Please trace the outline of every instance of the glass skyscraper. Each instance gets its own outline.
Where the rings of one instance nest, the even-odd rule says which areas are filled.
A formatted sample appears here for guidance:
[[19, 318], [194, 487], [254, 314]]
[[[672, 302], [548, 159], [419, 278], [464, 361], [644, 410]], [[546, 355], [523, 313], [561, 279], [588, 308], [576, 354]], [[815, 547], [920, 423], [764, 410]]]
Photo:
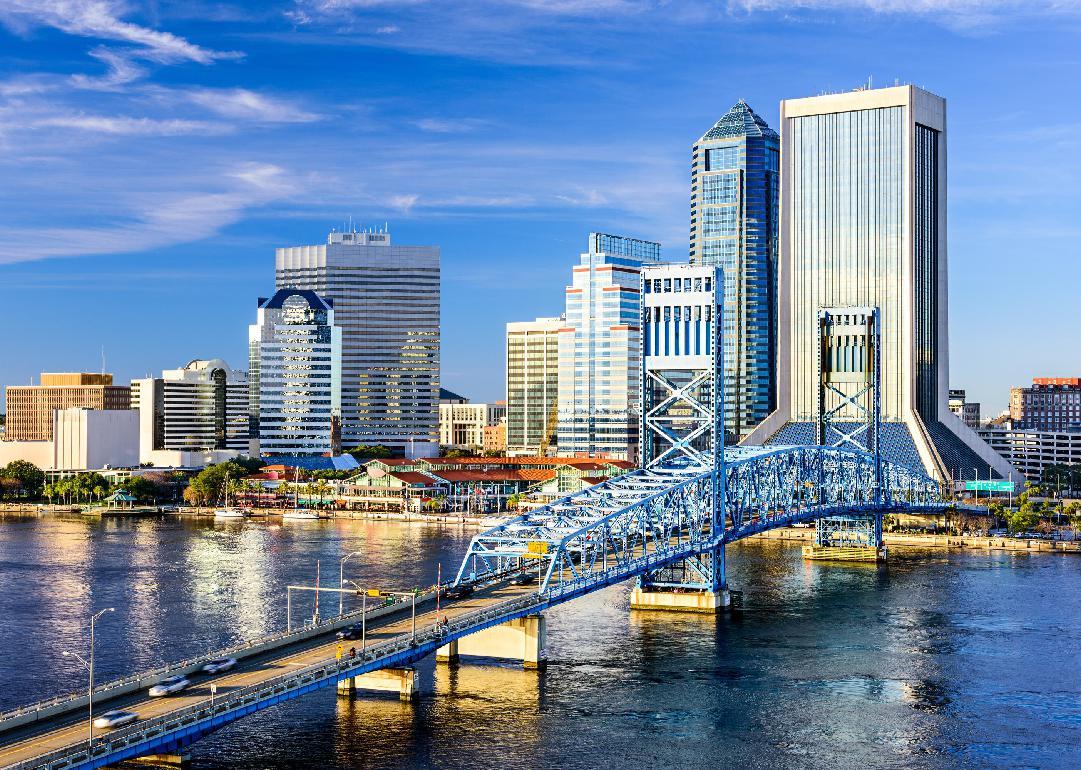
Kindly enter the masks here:
[[566, 288], [566, 321], [559, 333], [559, 377], [558, 438], [559, 454], [565, 456], [610, 456], [618, 459], [637, 460], [639, 411], [638, 410], [641, 349], [639, 281], [642, 266], [659, 263], [662, 249], [659, 243], [599, 233], [590, 233], [588, 250], [572, 270], [572, 285]]
[[779, 136], [742, 99], [692, 146], [690, 263], [722, 267], [724, 276], [723, 294], [724, 310], [722, 334], [724, 358], [725, 409], [724, 424], [729, 443], [743, 438], [775, 408], [776, 303], [777, 281], [779, 152]]
[[854, 405], [837, 400], [837, 392], [824, 393], [825, 372], [819, 322], [823, 313], [843, 320], [876, 312], [877, 395], [882, 425], [877, 439], [885, 457], [923, 469], [943, 480], [996, 474], [1006, 478], [1011, 466], [949, 411], [946, 236], [946, 100], [912, 85], [782, 101], [782, 137], [782, 212], [778, 299], [778, 409], [747, 438], [747, 443], [812, 443], [824, 398], [832, 399], [840, 422], [856, 419]]
[[393, 245], [388, 232], [331, 232], [326, 244], [276, 249], [276, 278], [278, 288], [299, 288], [312, 290], [333, 303], [336, 321], [342, 330], [342, 446], [346, 451], [359, 446], [384, 445], [400, 456], [430, 457], [438, 455], [438, 412], [440, 361], [440, 252], [438, 247]]
[[309, 290], [280, 289], [272, 298], [260, 298], [257, 323], [249, 327], [249, 404], [253, 440], [257, 441], [259, 453], [268, 456], [326, 456], [340, 453], [341, 372], [342, 332], [336, 325], [333, 304]]

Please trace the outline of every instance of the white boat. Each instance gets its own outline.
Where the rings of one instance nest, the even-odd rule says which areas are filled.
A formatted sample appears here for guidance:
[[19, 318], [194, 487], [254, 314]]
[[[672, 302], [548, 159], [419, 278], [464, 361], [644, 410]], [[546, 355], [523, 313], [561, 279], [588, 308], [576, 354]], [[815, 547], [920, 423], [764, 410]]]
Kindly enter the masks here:
[[294, 483], [294, 506], [292, 510], [287, 511], [282, 514], [282, 519], [295, 520], [316, 520], [322, 517], [312, 511], [299, 508], [299, 466], [295, 468]]
[[242, 507], [229, 505], [229, 477], [227, 472], [223, 484], [224, 502], [224, 506], [220, 508], [215, 509], [214, 514], [215, 518], [246, 518], [251, 516], [251, 509]]
[[315, 513], [311, 511], [300, 509], [294, 509], [283, 513], [281, 518], [289, 520], [317, 520], [322, 518]]
[[251, 516], [251, 510], [246, 508], [233, 506], [228, 507], [216, 508], [213, 515], [217, 518], [246, 518]]

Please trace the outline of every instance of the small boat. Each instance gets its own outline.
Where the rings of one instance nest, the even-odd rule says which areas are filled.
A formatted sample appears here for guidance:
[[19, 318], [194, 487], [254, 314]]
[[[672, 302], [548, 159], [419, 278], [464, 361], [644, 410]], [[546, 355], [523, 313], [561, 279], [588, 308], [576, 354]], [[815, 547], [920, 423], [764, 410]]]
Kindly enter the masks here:
[[229, 506], [215, 509], [214, 514], [215, 518], [247, 518], [251, 516], [251, 510], [246, 508], [233, 506]]
[[317, 520], [322, 518], [315, 513], [311, 511], [300, 509], [294, 509], [285, 512], [281, 515], [283, 519], [292, 520]]
[[317, 520], [321, 518], [318, 514], [312, 511], [299, 508], [299, 467], [295, 468], [294, 483], [294, 506], [292, 510], [286, 511], [282, 514], [282, 519], [295, 520]]
[[223, 484], [224, 506], [214, 510], [214, 514], [215, 518], [246, 518], [251, 516], [251, 509], [242, 507], [229, 505], [229, 477], [227, 472]]

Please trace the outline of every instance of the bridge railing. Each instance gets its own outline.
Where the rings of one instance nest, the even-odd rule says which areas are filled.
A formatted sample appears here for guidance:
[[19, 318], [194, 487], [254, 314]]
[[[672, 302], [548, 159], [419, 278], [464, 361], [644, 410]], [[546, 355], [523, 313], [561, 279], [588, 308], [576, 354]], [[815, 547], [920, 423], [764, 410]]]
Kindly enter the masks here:
[[[193, 672], [210, 660], [231, 657], [244, 657], [267, 648], [287, 645], [329, 632], [350, 621], [360, 619], [360, 610], [339, 616], [333, 616], [318, 624], [299, 629], [266, 635], [234, 645], [111, 680], [94, 687], [95, 700], [125, 693], [149, 680], [155, 680], [181, 672]], [[0, 713], [0, 733], [6, 729], [5, 722], [66, 705], [74, 707], [87, 702], [87, 693], [83, 691], [56, 696]], [[408, 603], [408, 599], [401, 595], [393, 595], [382, 607]], [[434, 591], [418, 593], [418, 602], [435, 595]], [[368, 607], [369, 615], [378, 608]]]
[[[336, 681], [394, 665], [402, 665], [431, 653], [434, 648], [467, 634], [543, 607], [548, 601], [536, 594], [528, 594], [457, 616], [444, 625], [438, 622], [419, 628], [415, 642], [410, 634], [403, 634], [360, 651], [356, 658], [330, 658], [256, 684], [218, 695], [210, 702], [206, 701], [114, 730], [95, 740], [92, 747], [82, 745], [51, 751], [9, 766], [8, 770], [29, 770], [43, 767], [52, 770], [81, 766], [89, 762], [99, 763], [122, 754], [128, 754], [137, 746], [166, 746], [178, 737], [178, 733], [200, 727], [216, 727], [234, 720], [242, 712], [265, 707], [301, 690], [328, 680]], [[141, 753], [153, 753], [155, 749], [149, 748]]]

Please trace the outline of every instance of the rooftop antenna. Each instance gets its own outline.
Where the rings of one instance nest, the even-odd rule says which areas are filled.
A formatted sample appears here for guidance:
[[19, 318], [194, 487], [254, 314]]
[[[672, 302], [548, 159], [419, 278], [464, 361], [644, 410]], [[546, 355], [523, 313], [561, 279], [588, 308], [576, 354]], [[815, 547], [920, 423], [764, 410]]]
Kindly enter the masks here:
[[106, 367], [105, 360], [105, 352], [103, 344], [101, 350], [101, 366], [102, 364], [101, 374], [104, 375]]

